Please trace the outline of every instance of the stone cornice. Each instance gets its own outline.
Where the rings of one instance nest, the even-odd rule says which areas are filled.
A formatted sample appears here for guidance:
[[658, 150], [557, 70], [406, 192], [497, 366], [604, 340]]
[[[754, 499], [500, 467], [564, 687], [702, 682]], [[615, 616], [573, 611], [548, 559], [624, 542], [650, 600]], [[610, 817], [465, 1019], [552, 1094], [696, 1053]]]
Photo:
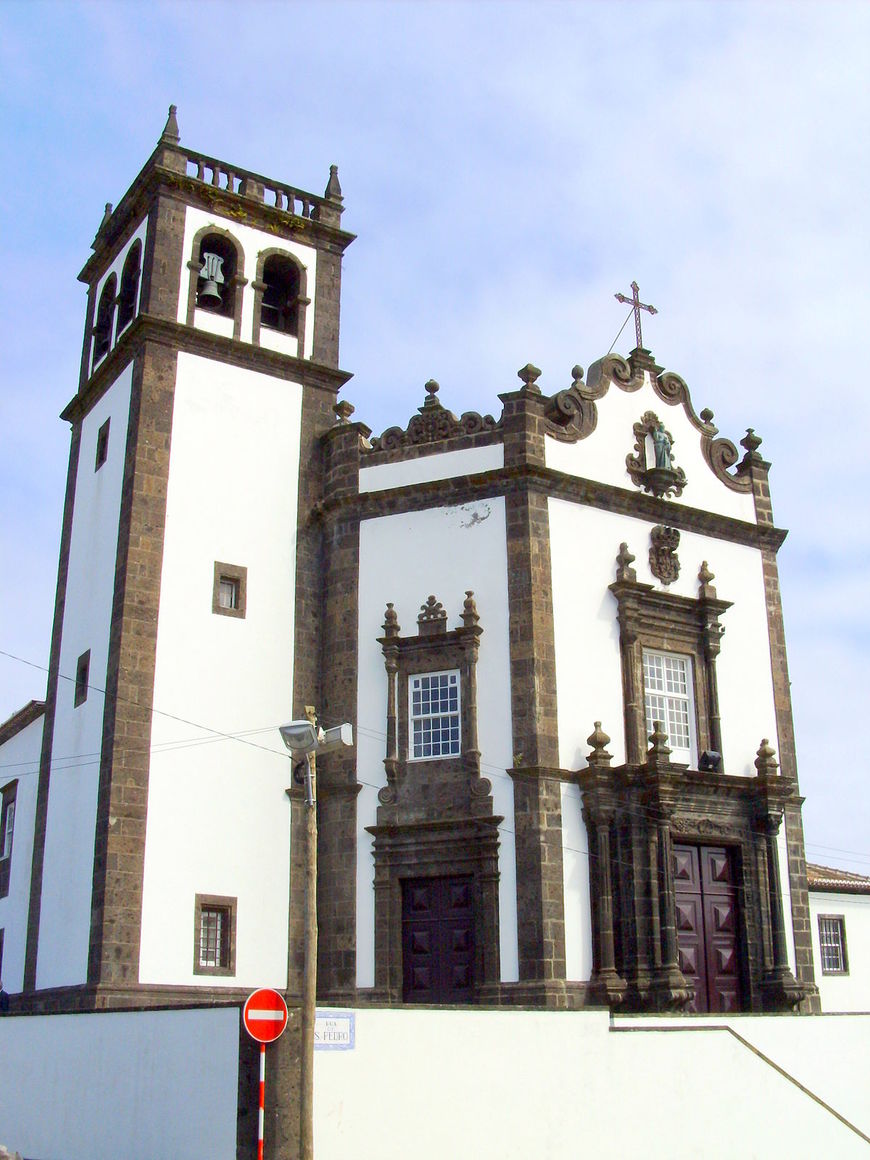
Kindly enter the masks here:
[[141, 313], [123, 333], [113, 348], [87, 382], [83, 391], [74, 396], [61, 413], [61, 418], [73, 423], [81, 420], [114, 382], [124, 368], [147, 342], [153, 342], [216, 361], [243, 367], [334, 394], [352, 377], [351, 373], [214, 334], [171, 321], [163, 320]]
[[325, 520], [337, 515], [344, 519], [351, 513], [359, 519], [441, 506], [448, 506], [505, 495], [518, 489], [534, 489], [553, 497], [690, 531], [753, 547], [778, 551], [788, 534], [785, 530], [759, 525], [659, 499], [600, 482], [567, 475], [549, 468], [533, 465], [519, 465], [485, 472], [323, 500], [317, 511]]
[[31, 700], [0, 725], [0, 746], [5, 743], [24, 729], [45, 712], [45, 701]]

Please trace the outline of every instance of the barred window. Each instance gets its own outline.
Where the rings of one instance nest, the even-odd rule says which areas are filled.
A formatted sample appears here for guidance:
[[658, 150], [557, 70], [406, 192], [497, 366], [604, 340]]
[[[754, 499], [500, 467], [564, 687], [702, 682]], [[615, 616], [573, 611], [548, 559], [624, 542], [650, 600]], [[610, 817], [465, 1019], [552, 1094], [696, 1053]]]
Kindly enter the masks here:
[[693, 697], [691, 659], [685, 656], [643, 650], [643, 666], [646, 724], [647, 734], [653, 734], [655, 721], [661, 722], [674, 758], [677, 762], [691, 762], [695, 746]]
[[409, 678], [410, 706], [410, 759], [428, 759], [460, 755], [460, 703], [458, 670], [445, 672], [413, 675]]
[[194, 958], [194, 972], [198, 974], [221, 975], [232, 975], [235, 971], [235, 928], [236, 898], [198, 894], [195, 899]]
[[844, 974], [848, 973], [846, 953], [845, 925], [843, 916], [823, 916], [818, 917], [822, 974]]

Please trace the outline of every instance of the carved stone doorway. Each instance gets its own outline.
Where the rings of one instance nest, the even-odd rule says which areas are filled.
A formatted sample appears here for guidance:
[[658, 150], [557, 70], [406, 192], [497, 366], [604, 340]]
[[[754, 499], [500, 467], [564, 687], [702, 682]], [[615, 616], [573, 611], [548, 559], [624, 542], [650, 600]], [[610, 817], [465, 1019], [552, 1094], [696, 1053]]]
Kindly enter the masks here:
[[473, 878], [468, 876], [410, 879], [402, 882], [402, 919], [403, 1001], [407, 1003], [468, 1004], [474, 1000], [474, 927]]
[[738, 894], [732, 851], [725, 847], [674, 845], [673, 849], [675, 901], [679, 966], [688, 984], [694, 988], [695, 996], [685, 1010], [697, 1013], [723, 1013], [743, 1010], [741, 978], [740, 932]]

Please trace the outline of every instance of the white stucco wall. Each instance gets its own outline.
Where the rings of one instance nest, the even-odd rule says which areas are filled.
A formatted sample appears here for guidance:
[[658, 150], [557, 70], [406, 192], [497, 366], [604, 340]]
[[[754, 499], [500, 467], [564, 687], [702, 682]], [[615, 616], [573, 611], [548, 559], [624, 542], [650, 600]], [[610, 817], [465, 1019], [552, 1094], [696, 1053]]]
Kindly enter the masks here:
[[361, 468], [359, 475], [359, 492], [368, 492], [495, 470], [504, 466], [503, 445], [499, 443], [479, 448], [471, 448]]
[[[238, 1092], [239, 1009], [127, 1012], [7, 1018], [0, 1020], [0, 1141], [25, 1156], [70, 1160], [151, 1160], [155, 1157], [191, 1160], [230, 1158], [236, 1155]], [[256, 1131], [256, 1113], [249, 1117]]]
[[[859, 1017], [745, 1017], [706, 1023], [687, 1018], [656, 1022], [616, 1020], [597, 1012], [370, 1010], [355, 1011], [355, 1049], [315, 1053], [315, 1127], [317, 1156], [323, 1160], [402, 1160], [410, 1153], [425, 1160], [443, 1157], [568, 1160], [588, 1153], [667, 1160], [731, 1160], [735, 1157], [867, 1156], [870, 1115], [862, 1059], [870, 1020]], [[845, 1125], [831, 1109], [855, 1125]]]
[[[810, 890], [809, 895], [815, 979], [819, 989], [823, 1012], [870, 1012], [870, 895]], [[823, 974], [822, 969], [818, 920], [820, 915], [842, 917], [844, 921], [848, 974]]]
[[[187, 206], [186, 211], [182, 262], [180, 272], [179, 291], [178, 322], [184, 324], [187, 320], [190, 272], [187, 263], [199, 256], [192, 253], [193, 241], [196, 234], [206, 226], [213, 226], [231, 233], [244, 251], [244, 267], [236, 272], [248, 280], [241, 291], [243, 296], [240, 341], [248, 343], [252, 342], [254, 294], [252, 283], [256, 278], [259, 252], [266, 250], [281, 250], [296, 258], [306, 270], [306, 295], [311, 303], [307, 306], [303, 351], [298, 352], [300, 357], [309, 357], [312, 349], [316, 303], [316, 266], [317, 254], [314, 248], [197, 208]], [[205, 310], [196, 310], [195, 325], [226, 337], [232, 337], [233, 329], [232, 319], [222, 317]], [[281, 341], [287, 336], [279, 336], [275, 342], [261, 334], [261, 345], [296, 355], [298, 344]]]
[[374, 916], [372, 839], [364, 827], [376, 824], [377, 790], [387, 783], [383, 763], [385, 753], [387, 686], [382, 649], [379, 645], [386, 603], [394, 603], [403, 635], [416, 634], [419, 608], [432, 593], [447, 609], [449, 629], [459, 624], [466, 588], [474, 591], [482, 629], [477, 677], [479, 737], [482, 775], [491, 781], [494, 812], [505, 819], [500, 829], [499, 874], [501, 979], [509, 982], [518, 978], [515, 846], [513, 828], [513, 784], [506, 770], [512, 765], [507, 573], [504, 501], [499, 498], [452, 507], [432, 509], [365, 521], [360, 528], [359, 664], [357, 776], [363, 787], [358, 800], [357, 978], [360, 986], [374, 985]]
[[[630, 490], [637, 490], [626, 470], [626, 457], [635, 450], [634, 423], [639, 422], [646, 411], [654, 412], [673, 437], [673, 463], [685, 471], [688, 483], [681, 497], [670, 501], [679, 506], [685, 505], [754, 523], [756, 518], [752, 492], [733, 492], [709, 468], [701, 453], [701, 436], [688, 419], [681, 405], [668, 405], [654, 391], [649, 382], [649, 375], [645, 374], [645, 385], [635, 392], [626, 392], [611, 384], [605, 396], [597, 401], [598, 420], [596, 428], [588, 437], [576, 443], [563, 443], [552, 438], [545, 438], [545, 453], [547, 466], [570, 475], [591, 479]], [[697, 411], [705, 404], [695, 402]]]
[[[289, 862], [289, 761], [276, 728], [292, 715], [295, 564], [301, 386], [183, 353], [178, 357], [157, 646], [139, 979], [144, 983], [281, 986], [286, 983]], [[195, 894], [237, 898], [236, 975], [215, 978], [193, 974]], [[211, 612], [215, 561], [247, 568], [247, 610], [244, 620]]]
[[[95, 298], [95, 312], [98, 308], [103, 288], [107, 280], [114, 274], [116, 278], [116, 292], [120, 291], [123, 268], [128, 254], [137, 241], [141, 243], [143, 259], [147, 227], [147, 219], [143, 219], [132, 234], [125, 241], [102, 276], [97, 283]], [[112, 330], [109, 349], [113, 348], [118, 336], [118, 309], [117, 304], [113, 313]], [[140, 274], [137, 285], [135, 307], [133, 313], [134, 319], [138, 312], [141, 289], [141, 277], [142, 263], [140, 259]], [[91, 344], [91, 370], [93, 370], [93, 338]]]
[[[95, 823], [110, 626], [114, 589], [119, 517], [129, 415], [132, 363], [127, 366], [82, 422], [62, 635], [45, 844], [36, 985], [40, 988], [85, 982], [89, 938]], [[90, 648], [89, 693], [83, 705], [73, 706], [78, 657]], [[107, 418], [111, 420], [107, 461], [95, 472], [97, 433]]]
[[12, 851], [9, 872], [9, 890], [7, 896], [0, 899], [0, 928], [3, 932], [3, 956], [0, 974], [5, 990], [11, 993], [22, 990], [27, 926], [38, 776], [44, 717], [40, 716], [0, 746], [0, 789], [17, 781]]
[[582, 795], [577, 785], [563, 783], [561, 788], [562, 806], [562, 827], [566, 979], [582, 981], [589, 979], [593, 967], [589, 867], [588, 835], [582, 816]]

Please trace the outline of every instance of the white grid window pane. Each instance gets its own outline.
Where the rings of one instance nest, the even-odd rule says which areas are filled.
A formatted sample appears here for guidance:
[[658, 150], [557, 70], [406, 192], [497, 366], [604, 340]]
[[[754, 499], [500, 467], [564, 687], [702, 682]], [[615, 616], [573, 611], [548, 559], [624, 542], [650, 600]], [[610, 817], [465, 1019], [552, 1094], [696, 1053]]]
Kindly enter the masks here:
[[219, 585], [219, 606], [228, 609], [237, 609], [239, 588], [238, 581], [234, 579], [221, 577]]
[[455, 672], [443, 672], [410, 677], [411, 758], [420, 759], [460, 755], [459, 673]]
[[845, 969], [845, 937], [843, 920], [838, 917], [819, 916], [819, 929], [822, 970], [826, 973], [843, 973]]
[[11, 854], [13, 833], [14, 827], [15, 802], [14, 800], [9, 803], [7, 809], [4, 830], [2, 837], [2, 851], [0, 851], [0, 858], [8, 858]]
[[661, 722], [672, 749], [690, 750], [691, 746], [690, 683], [689, 660], [684, 657], [644, 652], [643, 659], [646, 724], [647, 734], [653, 734], [655, 721]]

